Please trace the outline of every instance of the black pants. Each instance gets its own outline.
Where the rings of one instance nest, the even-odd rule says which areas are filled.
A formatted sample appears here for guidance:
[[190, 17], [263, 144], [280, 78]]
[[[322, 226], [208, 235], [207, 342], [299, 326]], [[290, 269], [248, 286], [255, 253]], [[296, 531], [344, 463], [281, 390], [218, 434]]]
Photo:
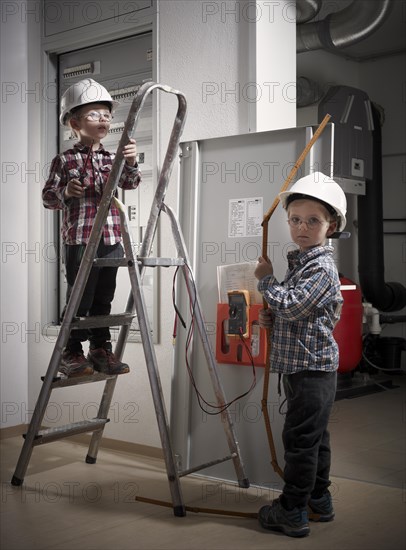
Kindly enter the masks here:
[[[76, 313], [79, 317], [110, 314], [112, 301], [115, 295], [117, 267], [92, 267], [80, 304]], [[81, 342], [85, 341], [89, 339], [92, 347], [96, 348], [101, 347], [111, 339], [110, 331], [108, 327], [99, 327], [90, 329], [75, 329], [71, 331], [70, 337], [66, 347], [73, 351], [81, 351], [82, 347]], [[65, 258], [66, 278], [68, 284], [66, 302], [69, 300], [73, 287], [85, 249], [85, 245], [65, 245]], [[123, 250], [120, 243], [111, 246], [105, 245], [102, 241], [97, 248], [97, 258], [123, 258]]]
[[331, 455], [329, 439], [329, 433], [327, 429], [330, 414], [335, 397], [337, 376], [335, 372], [302, 371], [297, 373], [283, 376], [283, 382], [287, 403], [287, 412], [282, 436], [285, 452], [284, 486], [282, 500], [282, 504], [289, 509], [296, 507], [305, 507], [310, 496], [316, 498], [322, 496], [330, 485], [329, 477], [331, 461]]

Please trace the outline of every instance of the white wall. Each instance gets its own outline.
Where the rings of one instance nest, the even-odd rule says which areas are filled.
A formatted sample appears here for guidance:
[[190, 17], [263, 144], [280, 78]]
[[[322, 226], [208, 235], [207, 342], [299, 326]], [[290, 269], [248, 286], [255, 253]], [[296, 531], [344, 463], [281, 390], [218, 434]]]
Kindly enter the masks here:
[[[27, 62], [28, 42], [27, 23], [20, 17], [13, 17], [7, 20], [3, 16], [1, 26], [1, 68], [2, 98], [0, 106], [1, 116], [1, 166], [2, 172], [0, 192], [1, 200], [1, 231], [2, 257], [0, 266], [1, 272], [1, 358], [0, 383], [1, 391], [1, 426], [15, 425], [28, 408], [28, 363], [27, 328], [29, 331], [28, 298], [29, 263], [32, 257], [28, 252], [30, 245], [28, 237], [29, 193], [32, 177], [26, 173], [29, 165], [28, 146], [29, 141], [28, 122], [28, 103], [26, 91], [29, 80]], [[13, 3], [19, 9], [18, 2]]]

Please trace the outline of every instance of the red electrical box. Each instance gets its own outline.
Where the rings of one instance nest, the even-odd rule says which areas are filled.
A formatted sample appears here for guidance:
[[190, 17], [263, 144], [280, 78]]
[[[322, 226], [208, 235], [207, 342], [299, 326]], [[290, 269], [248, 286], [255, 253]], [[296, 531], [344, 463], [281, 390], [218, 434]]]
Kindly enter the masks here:
[[230, 319], [230, 304], [224, 303], [219, 303], [217, 307], [216, 340], [216, 359], [218, 363], [246, 365], [251, 366], [253, 361], [254, 366], [259, 366], [264, 367], [266, 363], [267, 353], [267, 331], [259, 326], [258, 317], [259, 311], [263, 308], [263, 304], [253, 304], [248, 307], [249, 312], [247, 315], [247, 331], [244, 335], [230, 334], [228, 326]]

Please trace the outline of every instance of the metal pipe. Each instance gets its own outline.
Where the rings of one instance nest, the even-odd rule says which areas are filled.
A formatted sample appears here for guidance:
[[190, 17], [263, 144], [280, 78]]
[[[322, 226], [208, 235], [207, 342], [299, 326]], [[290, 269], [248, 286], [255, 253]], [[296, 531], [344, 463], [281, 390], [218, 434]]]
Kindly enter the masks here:
[[389, 315], [381, 314], [380, 317], [380, 323], [384, 324], [388, 324], [405, 323], [406, 321], [406, 315]]
[[401, 310], [406, 304], [406, 288], [399, 282], [385, 282], [384, 273], [383, 215], [382, 184], [382, 161], [381, 128], [378, 108], [371, 104], [374, 129], [372, 133], [373, 137], [373, 145], [372, 149], [373, 167], [372, 179], [366, 182], [366, 195], [358, 197], [358, 223], [359, 263], [358, 267], [360, 284], [365, 299], [381, 311], [388, 312]]
[[354, 0], [351, 4], [342, 10], [330, 14], [322, 20], [304, 24], [297, 26], [297, 53], [320, 49], [324, 49], [333, 50], [349, 46], [365, 39], [382, 26], [393, 7], [391, 0], [381, 0], [377, 1], [365, 0]]
[[318, 103], [328, 90], [323, 88], [323, 86], [315, 81], [303, 76], [299, 76], [296, 83], [297, 87], [297, 107], [299, 108], [304, 107]]
[[302, 24], [307, 22], [314, 18], [319, 12], [322, 6], [322, 0], [296, 0], [296, 24]]

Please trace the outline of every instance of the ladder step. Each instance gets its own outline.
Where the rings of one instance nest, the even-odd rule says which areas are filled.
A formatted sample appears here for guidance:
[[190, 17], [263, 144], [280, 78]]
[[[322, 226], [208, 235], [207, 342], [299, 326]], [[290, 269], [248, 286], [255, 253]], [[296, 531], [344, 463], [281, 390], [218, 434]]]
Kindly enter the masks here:
[[[101, 373], [95, 371], [94, 374], [85, 376], [75, 377], [70, 378], [63, 375], [54, 379], [52, 385], [52, 389], [57, 388], [63, 387], [74, 386], [82, 384], [104, 381], [118, 377], [115, 375], [109, 375]], [[45, 381], [45, 376], [42, 376], [40, 380]]]
[[178, 266], [185, 265], [185, 261], [184, 258], [159, 258], [141, 257], [137, 257], [138, 262], [146, 267], [163, 267]]
[[[144, 265], [146, 267], [166, 267], [184, 265], [185, 263], [184, 258], [161, 258], [141, 257], [137, 257], [137, 260], [140, 265]], [[93, 261], [93, 265], [97, 267], [131, 267], [133, 264], [133, 260], [125, 258], [112, 259], [108, 258], [95, 258]]]
[[129, 325], [137, 315], [129, 313], [122, 313], [120, 314], [114, 314], [102, 316], [95, 316], [75, 318], [70, 325], [72, 329], [77, 328], [84, 328], [105, 327]]
[[97, 267], [129, 267], [133, 265], [133, 260], [125, 258], [119, 258], [115, 259], [111, 258], [95, 258], [93, 261], [93, 265]]
[[[82, 433], [91, 432], [102, 430], [106, 423], [109, 422], [109, 419], [99, 419], [97, 418], [90, 421], [82, 421], [58, 427], [40, 430], [33, 441], [34, 446], [47, 443], [58, 440], [62, 438]], [[22, 435], [25, 439], [26, 434]]]
[[190, 474], [210, 467], [224, 462], [233, 459], [237, 457], [237, 453], [233, 453], [230, 455], [228, 455], [222, 458], [214, 460], [211, 461], [189, 469], [182, 471], [178, 473], [179, 477], [182, 477]]

